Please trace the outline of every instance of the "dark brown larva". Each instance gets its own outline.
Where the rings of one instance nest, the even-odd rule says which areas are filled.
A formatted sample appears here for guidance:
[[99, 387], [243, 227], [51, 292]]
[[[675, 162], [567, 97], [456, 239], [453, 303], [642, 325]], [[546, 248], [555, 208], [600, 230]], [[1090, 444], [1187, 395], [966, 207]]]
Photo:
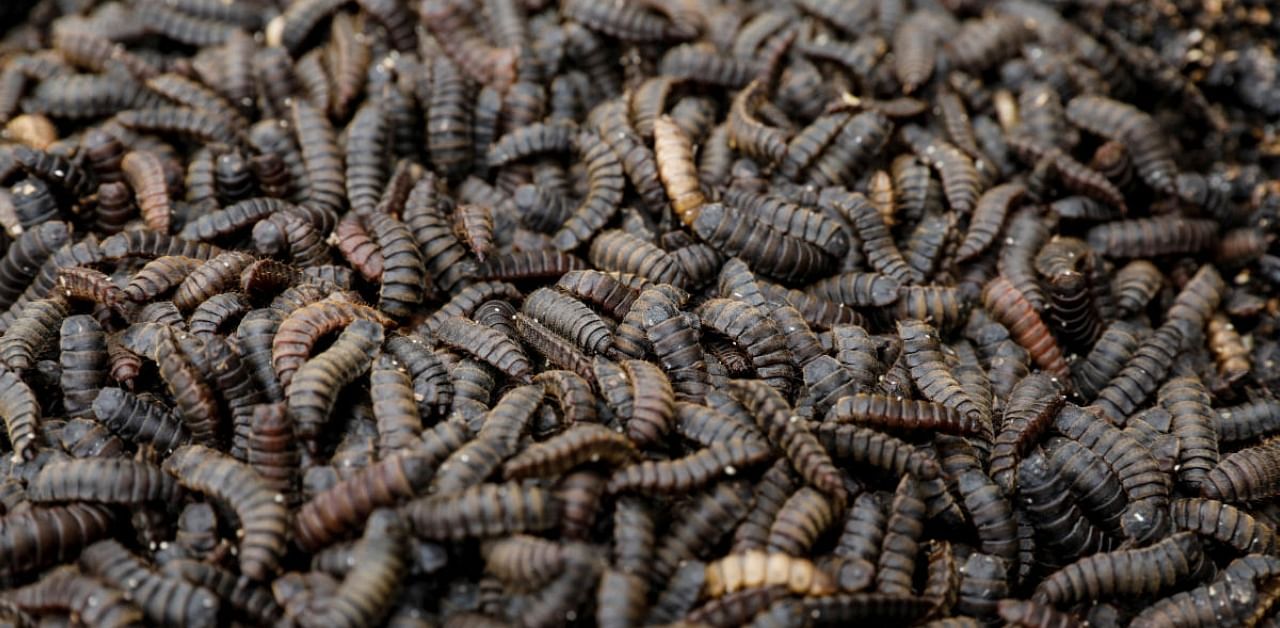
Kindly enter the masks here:
[[34, 367], [39, 350], [53, 340], [62, 321], [68, 315], [68, 304], [64, 299], [57, 297], [47, 299], [43, 299], [29, 303], [0, 339], [0, 358], [10, 370], [20, 373]]
[[995, 439], [990, 461], [990, 476], [1006, 495], [1013, 495], [1016, 486], [1014, 471], [1018, 460], [1032, 443], [1036, 442], [1049, 426], [1065, 398], [1061, 391], [1063, 387], [1052, 378], [1042, 374], [1034, 374], [1026, 377], [1013, 388], [1009, 396], [1000, 429]]
[[954, 408], [933, 402], [906, 400], [880, 395], [861, 393], [856, 395], [843, 397], [829, 410], [825, 420], [829, 422], [846, 423], [855, 423], [894, 430], [922, 430], [962, 435], [983, 433], [983, 426]]
[[1121, 522], [1126, 535], [1135, 539], [1159, 538], [1168, 530], [1167, 503], [1171, 482], [1158, 469], [1153, 454], [1129, 435], [1117, 429], [1094, 413], [1066, 403], [1055, 419], [1054, 430], [1079, 443], [1106, 461], [1115, 472], [1129, 500]]
[[527, 531], [532, 532], [555, 527], [560, 511], [555, 497], [544, 489], [512, 483], [502, 484], [483, 484], [452, 495], [420, 498], [406, 505], [403, 511], [415, 534], [428, 539], [459, 539], [496, 536]]
[[1036, 363], [1064, 383], [1069, 376], [1069, 370], [1061, 351], [1052, 335], [1022, 292], [1017, 289], [1009, 280], [1002, 276], [988, 283], [983, 291], [984, 305], [1002, 324], [1009, 328], [1014, 340], [1026, 349]]
[[752, 371], [769, 379], [770, 384], [789, 394], [794, 374], [790, 367], [779, 363], [779, 359], [789, 348], [785, 347], [786, 337], [779, 338], [768, 334], [777, 326], [769, 319], [764, 317], [763, 312], [743, 303], [735, 304], [724, 298], [706, 302], [699, 310], [704, 322], [713, 332], [728, 336], [728, 339], [708, 338], [706, 355], [719, 362], [727, 374], [745, 375]]
[[600, 233], [593, 241], [588, 256], [591, 263], [601, 269], [635, 274], [657, 283], [666, 283], [681, 287], [688, 283], [687, 275], [675, 257], [670, 252], [664, 251], [640, 238], [621, 230], [611, 230]]
[[571, 342], [535, 320], [521, 313], [517, 313], [513, 316], [519, 338], [557, 368], [571, 371], [578, 375], [588, 379], [592, 377], [592, 360]]
[[199, 445], [190, 445], [177, 450], [164, 463], [165, 470], [176, 477], [183, 486], [224, 500], [236, 513], [244, 529], [240, 543], [239, 562], [244, 573], [255, 580], [267, 580], [275, 572], [285, 552], [289, 515], [282, 495], [270, 490], [266, 484], [251, 468], [224, 455]]
[[380, 280], [379, 305], [382, 310], [393, 316], [406, 316], [427, 294], [427, 271], [424, 258], [415, 243], [411, 230], [405, 223], [390, 216], [376, 213], [367, 217], [371, 235], [380, 248], [385, 265]]
[[180, 490], [175, 482], [154, 465], [125, 459], [102, 459], [94, 458], [54, 463], [41, 470], [28, 487], [28, 497], [36, 502], [60, 502], [77, 501], [124, 504], [137, 504], [147, 502], [169, 503], [180, 497]]
[[15, 461], [32, 458], [35, 454], [33, 447], [37, 436], [36, 431], [41, 414], [40, 405], [30, 388], [15, 374], [6, 370], [0, 373], [0, 381], [5, 391], [0, 397], [0, 416], [3, 416], [9, 441], [13, 448], [13, 457]]
[[613, 353], [613, 335], [602, 318], [582, 302], [555, 290], [541, 288], [529, 294], [523, 302], [521, 309], [525, 315], [537, 321], [563, 336], [590, 355], [608, 355]]
[[919, 321], [908, 320], [898, 322], [898, 333], [903, 343], [903, 355], [912, 378], [925, 396], [931, 400], [952, 408], [961, 414], [971, 426], [981, 426], [975, 432], [989, 439], [991, 430], [990, 425], [983, 425], [984, 415], [981, 409], [962, 387], [945, 363], [938, 341], [937, 331], [927, 324]]
[[1123, 142], [1130, 151], [1139, 174], [1148, 186], [1160, 192], [1169, 193], [1174, 190], [1174, 176], [1177, 170], [1172, 151], [1155, 121], [1147, 114], [1130, 105], [1099, 96], [1080, 96], [1068, 102], [1066, 115], [1073, 124], [1090, 132], [1110, 139]]
[[504, 476], [510, 479], [538, 476], [554, 476], [589, 461], [593, 463], [603, 462], [612, 466], [623, 466], [637, 459], [638, 453], [630, 440], [614, 431], [598, 424], [584, 423], [572, 427], [559, 435], [530, 448], [507, 461], [504, 467]]
[[1212, 625], [1220, 623], [1246, 623], [1259, 614], [1259, 610], [1267, 605], [1254, 583], [1273, 574], [1275, 569], [1273, 557], [1253, 554], [1234, 560], [1219, 577], [1197, 588], [1172, 595], [1157, 602], [1134, 618], [1132, 625], [1139, 628], [1168, 625], [1179, 626]]
[[918, 271], [908, 265], [890, 236], [882, 216], [864, 196], [856, 194], [842, 194], [832, 199], [833, 204], [849, 218], [857, 232], [864, 252], [872, 266], [882, 273], [904, 285], [919, 283], [924, 279]]
[[236, 615], [250, 621], [269, 622], [276, 621], [282, 612], [267, 588], [256, 583], [244, 576], [238, 576], [223, 568], [189, 559], [174, 559], [164, 564], [163, 571], [168, 574], [172, 574], [212, 591], [234, 611]]
[[1181, 531], [1145, 549], [1123, 550], [1087, 557], [1048, 576], [1037, 588], [1036, 599], [1055, 604], [1068, 603], [1085, 597], [1094, 598], [1128, 594], [1152, 594], [1173, 586], [1198, 569], [1204, 557], [1200, 542], [1194, 534]]
[[876, 588], [878, 592], [899, 595], [909, 595], [912, 590], [911, 582], [915, 566], [918, 543], [923, 532], [923, 521], [925, 514], [925, 504], [920, 500], [916, 480], [907, 475], [898, 483], [890, 509], [876, 571]]
[[957, 261], [965, 261], [975, 257], [989, 247], [996, 237], [1010, 208], [1017, 203], [1025, 192], [1025, 187], [1019, 184], [1003, 184], [985, 191], [977, 202], [969, 228], [956, 254]]
[[328, 544], [358, 525], [376, 508], [393, 506], [413, 497], [425, 488], [435, 467], [471, 437], [465, 427], [451, 422], [442, 422], [425, 433], [423, 450], [394, 455], [363, 468], [357, 473], [317, 495], [302, 506], [294, 519], [293, 529], [295, 540], [304, 548], [315, 549]]
[[107, 585], [95, 577], [80, 574], [74, 567], [64, 567], [52, 571], [38, 581], [14, 590], [15, 605], [24, 610], [74, 614], [87, 624], [102, 626], [135, 626], [143, 623], [143, 614], [122, 592]]
[[1209, 470], [1217, 464], [1219, 456], [1217, 433], [1214, 424], [1209, 392], [1197, 376], [1183, 376], [1170, 379], [1158, 390], [1158, 402], [1171, 416], [1170, 432], [1177, 437], [1180, 443], [1177, 468], [1178, 480], [1192, 487], [1197, 487]]
[[471, 354], [516, 379], [527, 380], [530, 375], [531, 368], [528, 358], [517, 343], [498, 331], [458, 317], [445, 320], [436, 331], [436, 337], [442, 342], [457, 349]]
[[1273, 553], [1277, 541], [1274, 527], [1233, 506], [1214, 500], [1189, 498], [1173, 500], [1171, 508], [1171, 518], [1175, 527], [1182, 530], [1189, 530], [1230, 545], [1244, 553]]
[[296, 418], [295, 431], [311, 450], [315, 451], [320, 433], [328, 419], [340, 390], [370, 368], [374, 351], [383, 343], [384, 329], [378, 323], [356, 318], [328, 350], [308, 360], [297, 371], [285, 391], [289, 412]]
[[287, 391], [297, 370], [310, 355], [312, 346], [324, 336], [349, 324], [356, 319], [370, 320], [381, 323], [390, 323], [389, 319], [375, 309], [349, 301], [335, 293], [335, 295], [294, 309], [282, 321], [272, 340], [271, 361], [283, 389]]
[[998, 611], [1001, 618], [1013, 625], [1028, 628], [1034, 628], [1038, 627], [1077, 628], [1084, 625], [1073, 617], [1055, 609], [1051, 606], [1028, 600], [1001, 600], [998, 605]]
[[952, 210], [966, 215], [972, 213], [983, 186], [975, 161], [954, 145], [931, 136], [927, 131], [915, 126], [907, 126], [902, 129], [902, 136], [919, 158], [939, 173], [943, 183], [943, 191]]
[[406, 527], [399, 512], [384, 509], [372, 512], [367, 522], [364, 535], [357, 544], [355, 552], [355, 566], [347, 573], [334, 596], [314, 604], [299, 619], [300, 625], [325, 626], [356, 626], [376, 623], [388, 613], [409, 567], [409, 561], [406, 553], [408, 542]]
[[1222, 458], [1220, 462], [1206, 474], [1200, 485], [1200, 492], [1203, 497], [1230, 502], [1261, 499], [1280, 493], [1280, 465], [1276, 453], [1277, 441], [1269, 441], [1264, 444], [1239, 450]]
[[196, 627], [216, 626], [221, 610], [219, 601], [212, 591], [193, 585], [182, 579], [157, 572], [115, 540], [104, 540], [86, 548], [81, 554], [79, 563], [88, 573], [129, 591], [128, 598], [139, 607], [151, 622]]
[[707, 484], [722, 475], [731, 476], [736, 475], [739, 469], [753, 466], [769, 458], [769, 449], [762, 440], [733, 438], [713, 443], [688, 456], [667, 461], [655, 462], [650, 461], [632, 465], [618, 471], [609, 479], [608, 488], [610, 492], [638, 492], [642, 494], [678, 494], [690, 492]]
[[1161, 216], [1149, 218], [1140, 218], [1109, 222], [1095, 227], [1089, 231], [1088, 240], [1091, 247], [1105, 255], [1122, 258], [1137, 257], [1152, 257], [1183, 253], [1194, 253], [1210, 248], [1217, 242], [1219, 227], [1217, 221], [1200, 219], [1188, 219], [1177, 216]]
[[1237, 442], [1254, 438], [1273, 430], [1280, 420], [1280, 403], [1271, 399], [1259, 399], [1242, 404], [1218, 409], [1216, 413], [1215, 424], [1220, 442]]

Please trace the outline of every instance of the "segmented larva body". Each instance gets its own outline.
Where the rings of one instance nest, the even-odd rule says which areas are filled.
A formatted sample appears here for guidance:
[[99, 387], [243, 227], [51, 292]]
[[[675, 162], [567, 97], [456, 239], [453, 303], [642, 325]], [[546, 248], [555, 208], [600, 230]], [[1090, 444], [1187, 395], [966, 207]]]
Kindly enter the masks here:
[[275, 572], [286, 550], [289, 516], [283, 495], [269, 489], [267, 484], [249, 467], [223, 454], [199, 445], [190, 445], [179, 448], [164, 463], [164, 470], [171, 474], [185, 487], [191, 490], [208, 494], [224, 501], [236, 512], [243, 528], [240, 544], [239, 562], [242, 572], [256, 580], [267, 580]]
[[811, 562], [779, 552], [749, 551], [742, 554], [728, 556], [706, 566], [705, 594], [710, 597], [717, 597], [744, 589], [775, 585], [785, 585], [789, 590], [798, 595], [829, 595], [835, 591], [835, 587], [829, 576], [820, 570]]

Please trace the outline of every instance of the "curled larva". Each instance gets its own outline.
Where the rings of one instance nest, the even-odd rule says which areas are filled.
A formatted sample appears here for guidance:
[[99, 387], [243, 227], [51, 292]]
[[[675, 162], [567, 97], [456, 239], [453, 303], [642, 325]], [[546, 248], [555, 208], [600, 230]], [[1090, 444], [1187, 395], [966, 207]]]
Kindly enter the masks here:
[[178, 449], [164, 462], [164, 469], [190, 490], [205, 493], [224, 501], [235, 511], [243, 527], [240, 540], [239, 562], [243, 573], [256, 580], [267, 580], [276, 571], [285, 552], [289, 525], [289, 514], [282, 495], [269, 489], [267, 485], [250, 467], [214, 450], [198, 445], [189, 445]]

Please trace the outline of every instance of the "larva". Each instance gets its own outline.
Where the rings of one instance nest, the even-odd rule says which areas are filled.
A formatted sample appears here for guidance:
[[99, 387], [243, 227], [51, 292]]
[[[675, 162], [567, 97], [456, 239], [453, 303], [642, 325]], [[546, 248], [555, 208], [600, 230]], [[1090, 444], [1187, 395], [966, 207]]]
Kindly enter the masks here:
[[370, 368], [375, 350], [383, 343], [384, 329], [379, 323], [356, 318], [329, 349], [305, 362], [297, 371], [287, 387], [286, 398], [289, 410], [296, 420], [295, 429], [298, 436], [306, 442], [309, 449], [316, 451], [321, 430], [328, 419], [339, 391]]
[[147, 502], [170, 503], [180, 498], [181, 492], [176, 482], [154, 465], [126, 459], [91, 458], [52, 463], [41, 470], [28, 486], [28, 497], [35, 502], [61, 502], [78, 501], [114, 504], [139, 504]]
[[1030, 521], [1037, 526], [1039, 541], [1057, 556], [1070, 560], [1109, 549], [1113, 541], [1087, 518], [1079, 507], [1071, 501], [1073, 497], [1067, 483], [1055, 474], [1055, 470], [1039, 450], [1032, 450], [1019, 463], [1017, 467], [1019, 492]]
[[124, 593], [108, 586], [96, 578], [80, 574], [73, 567], [65, 567], [51, 572], [40, 580], [20, 588], [14, 592], [15, 604], [20, 608], [36, 611], [65, 611], [70, 614], [74, 614], [87, 624], [106, 626], [130, 626], [143, 624], [143, 613], [127, 599]]
[[[936, 330], [924, 322], [908, 320], [898, 322], [898, 331], [903, 343], [903, 354], [913, 379], [928, 399], [953, 408], [974, 425], [981, 425], [983, 414], [979, 406], [968, 396], [944, 361], [939, 344]], [[981, 427], [980, 432], [989, 437], [990, 425]]]
[[311, 551], [329, 544], [360, 524], [377, 508], [390, 507], [409, 500], [425, 489], [435, 469], [445, 458], [464, 444], [471, 436], [466, 427], [445, 421], [424, 432], [424, 446], [418, 450], [396, 454], [370, 465], [313, 497], [301, 507], [294, 518], [293, 534], [299, 545]]
[[426, 263], [419, 248], [415, 245], [411, 229], [404, 223], [392, 217], [376, 213], [367, 217], [371, 234], [381, 250], [384, 261], [384, 269], [380, 279], [379, 306], [382, 310], [394, 316], [405, 316], [414, 306], [423, 300], [425, 290], [428, 285]]
[[143, 399], [119, 388], [104, 388], [99, 391], [92, 407], [95, 417], [115, 433], [130, 441], [141, 443], [151, 443], [160, 451], [171, 451], [191, 440], [190, 434], [180, 419], [163, 406]]
[[289, 519], [283, 496], [270, 490], [260, 477], [247, 466], [215, 451], [199, 445], [190, 445], [177, 449], [164, 463], [164, 469], [190, 490], [206, 493], [225, 501], [236, 513], [244, 529], [240, 542], [239, 563], [243, 572], [254, 580], [266, 580], [276, 570], [284, 554]]
[[164, 564], [162, 569], [165, 573], [174, 575], [212, 591], [234, 611], [237, 616], [251, 621], [266, 622], [276, 621], [282, 615], [282, 610], [273, 598], [269, 590], [245, 576], [238, 576], [223, 568], [189, 559], [174, 559]]
[[64, 299], [56, 297], [34, 301], [28, 304], [0, 338], [0, 358], [9, 369], [17, 373], [21, 373], [34, 367], [41, 348], [52, 342], [68, 312], [68, 304]]
[[593, 241], [588, 254], [588, 258], [592, 264], [604, 270], [615, 271], [635, 274], [657, 283], [666, 283], [680, 287], [688, 285], [689, 279], [675, 256], [631, 234], [621, 230], [609, 230], [599, 234]]
[[1054, 421], [1054, 429], [1063, 435], [1078, 442], [1098, 455], [1114, 470], [1129, 501], [1122, 516], [1121, 524], [1127, 536], [1139, 541], [1162, 537], [1168, 528], [1167, 505], [1170, 488], [1168, 479], [1159, 471], [1154, 455], [1134, 439], [1094, 413], [1070, 404], [1065, 404]]
[[1000, 276], [989, 282], [983, 290], [984, 306], [1004, 325], [1008, 327], [1014, 340], [1026, 349], [1036, 363], [1063, 382], [1068, 381], [1069, 369], [1055, 340], [1024, 294], [1015, 287], [1007, 278]]
[[701, 488], [721, 475], [732, 476], [737, 474], [738, 469], [753, 466], [769, 458], [771, 452], [762, 440], [734, 438], [728, 440], [716, 442], [690, 455], [666, 461], [655, 462], [649, 461], [631, 465], [617, 471], [609, 478], [608, 489], [611, 493], [638, 492], [644, 494], [676, 494], [685, 493]]
[[183, 579], [157, 572], [115, 540], [104, 540], [85, 548], [79, 559], [81, 566], [90, 574], [126, 589], [128, 598], [139, 607], [150, 621], [197, 628], [217, 625], [221, 610], [221, 603], [212, 591], [192, 584]]
[[1280, 420], [1280, 403], [1267, 399], [1259, 399], [1232, 406], [1217, 409], [1214, 419], [1215, 427], [1220, 443], [1249, 440], [1272, 431]]
[[707, 565], [705, 591], [707, 596], [715, 598], [747, 588], [776, 585], [784, 585], [792, 592], [801, 595], [828, 595], [836, 591], [830, 576], [820, 570], [811, 562], [779, 552], [749, 551], [741, 554], [731, 555]]
[[904, 285], [921, 283], [924, 279], [919, 271], [907, 264], [891, 238], [882, 217], [872, 204], [862, 194], [841, 192], [835, 193], [824, 191], [823, 195], [828, 195], [831, 203], [852, 222], [867, 258], [873, 267]]
[[287, 391], [297, 370], [311, 354], [311, 349], [323, 336], [351, 324], [356, 319], [370, 320], [382, 324], [390, 324], [390, 320], [373, 308], [347, 301], [338, 294], [295, 308], [283, 318], [276, 333], [271, 342], [271, 362], [283, 389]]
[[1231, 546], [1244, 553], [1272, 553], [1277, 541], [1274, 527], [1242, 510], [1219, 501], [1198, 498], [1174, 499], [1171, 505], [1171, 520], [1177, 529], [1194, 531], [1206, 537], [1215, 539]]
[[373, 412], [379, 435], [378, 447], [380, 454], [385, 455], [415, 446], [422, 428], [421, 420], [415, 400], [411, 377], [392, 356], [384, 353], [377, 358], [370, 375], [370, 393], [373, 400]]
[[34, 448], [37, 435], [36, 431], [41, 418], [41, 408], [32, 390], [15, 373], [5, 370], [0, 372], [0, 386], [5, 392], [0, 395], [0, 415], [4, 420], [9, 441], [13, 448], [13, 457], [15, 462], [33, 458], [35, 454]]
[[1200, 484], [1200, 492], [1203, 497], [1230, 502], [1261, 499], [1274, 494], [1280, 489], [1280, 465], [1276, 465], [1275, 442], [1269, 441], [1257, 446], [1239, 450], [1222, 458], [1216, 466], [1209, 470]]
[[915, 479], [907, 475], [898, 483], [890, 509], [876, 569], [876, 588], [878, 592], [899, 595], [909, 595], [912, 590], [912, 575], [914, 571], [919, 540], [923, 532], [923, 522], [925, 515], [925, 506], [918, 493]]
[[452, 495], [422, 497], [410, 503], [403, 510], [414, 534], [424, 538], [457, 540], [474, 537], [488, 537], [520, 532], [532, 532], [551, 528], [557, 523], [559, 512], [554, 496], [544, 489], [512, 483], [502, 484], [482, 484]]
[[1182, 531], [1143, 549], [1123, 550], [1086, 557], [1046, 577], [1037, 588], [1035, 599], [1056, 604], [1069, 602], [1087, 597], [1108, 597], [1127, 594], [1152, 594], [1174, 585], [1195, 571], [1204, 557], [1200, 543], [1194, 534]]
[[364, 534], [355, 549], [355, 566], [348, 572], [332, 597], [320, 600], [297, 619], [302, 626], [357, 626], [374, 624], [387, 614], [401, 585], [400, 581], [408, 572], [409, 562], [405, 554], [408, 545], [407, 530], [399, 513], [387, 509], [374, 511], [369, 517]]
[[931, 136], [927, 131], [915, 126], [907, 126], [902, 129], [901, 135], [920, 159], [938, 172], [942, 180], [944, 193], [952, 210], [965, 215], [972, 213], [983, 187], [980, 172], [971, 158], [954, 145]]
[[[650, 293], [655, 301], [652, 306], [646, 305], [640, 322], [644, 325], [645, 340], [653, 346], [653, 352], [668, 375], [675, 398], [679, 401], [700, 401], [708, 390], [709, 378], [703, 350], [698, 340], [699, 336], [697, 329], [675, 306], [667, 297], [656, 290]], [[641, 306], [642, 295], [635, 303]]]
[[877, 394], [860, 393], [840, 398], [826, 415], [825, 422], [854, 423], [894, 430], [924, 430], [955, 434], [980, 434], [984, 427], [979, 423], [972, 423], [971, 419], [954, 408], [933, 402], [899, 399]]
[[525, 299], [521, 307], [523, 313], [560, 334], [589, 354], [596, 355], [613, 354], [613, 335], [602, 318], [580, 301], [562, 293], [546, 288], [541, 288], [529, 294]]
[[270, 488], [282, 494], [290, 506], [298, 502], [298, 481], [301, 453], [295, 438], [294, 419], [288, 414], [286, 405], [281, 403], [265, 403], [253, 407], [249, 434], [244, 439], [244, 460], [260, 475]]
[[1044, 454], [1055, 472], [1059, 473], [1082, 509], [1089, 513], [1102, 529], [1114, 537], [1124, 536], [1123, 516], [1128, 499], [1116, 473], [1099, 455], [1072, 440], [1059, 436], [1052, 436], [1044, 444]]
[[1118, 258], [1149, 257], [1185, 253], [1195, 253], [1212, 247], [1217, 243], [1219, 227], [1217, 221], [1201, 219], [1189, 219], [1171, 215], [1148, 218], [1136, 218], [1105, 223], [1091, 228], [1087, 237], [1090, 246], [1104, 255]]
[[155, 348], [160, 374], [173, 397], [178, 415], [186, 426], [194, 441], [200, 443], [217, 443], [222, 439], [218, 431], [218, 423], [221, 416], [213, 390], [196, 363], [203, 351], [203, 341], [180, 331], [164, 330], [160, 335]]
[[1013, 495], [1016, 489], [1015, 470], [1019, 458], [1046, 431], [1065, 399], [1061, 385], [1052, 378], [1044, 374], [1032, 374], [1022, 379], [1010, 392], [1000, 430], [996, 435], [989, 465], [991, 479], [1008, 495]]
[[620, 207], [625, 180], [621, 163], [610, 147], [591, 131], [580, 131], [574, 138], [574, 149], [586, 166], [588, 181], [588, 188], [581, 201], [569, 217], [552, 236], [552, 244], [559, 251], [570, 251], [586, 241], [608, 222]]
[[797, 376], [788, 358], [785, 338], [779, 336], [776, 324], [761, 311], [744, 303], [722, 299], [713, 299], [699, 306], [697, 313], [704, 326], [730, 339], [750, 356], [753, 368], [762, 381], [775, 388], [784, 396], [790, 396]]
[[977, 201], [968, 231], [956, 252], [956, 260], [962, 262], [972, 259], [983, 252], [994, 241], [1002, 226], [1008, 211], [1019, 202], [1026, 191], [1024, 186], [1016, 183], [1000, 184], [989, 189], [982, 194]]
[[1085, 130], [1112, 140], [1123, 142], [1129, 149], [1139, 174], [1147, 185], [1157, 191], [1168, 194], [1174, 191], [1174, 179], [1177, 169], [1172, 150], [1166, 143], [1164, 133], [1149, 115], [1130, 105], [1099, 96], [1078, 96], [1067, 103], [1066, 115], [1071, 123]]
[[527, 380], [530, 375], [531, 367], [528, 359], [518, 344], [498, 331], [461, 318], [456, 317], [444, 321], [436, 331], [436, 337], [442, 342], [457, 349], [476, 356], [509, 376], [519, 380]]
[[1093, 399], [1096, 395], [1125, 365], [1139, 345], [1138, 329], [1133, 325], [1124, 321], [1115, 321], [1104, 330], [1088, 354], [1074, 365], [1072, 379], [1076, 389], [1084, 399]]
[[1180, 440], [1180, 446], [1176, 468], [1179, 481], [1193, 487], [1198, 486], [1209, 470], [1216, 466], [1219, 457], [1217, 433], [1214, 426], [1213, 411], [1210, 406], [1210, 394], [1197, 376], [1183, 376], [1170, 379], [1158, 390], [1158, 401], [1172, 416], [1171, 432]]

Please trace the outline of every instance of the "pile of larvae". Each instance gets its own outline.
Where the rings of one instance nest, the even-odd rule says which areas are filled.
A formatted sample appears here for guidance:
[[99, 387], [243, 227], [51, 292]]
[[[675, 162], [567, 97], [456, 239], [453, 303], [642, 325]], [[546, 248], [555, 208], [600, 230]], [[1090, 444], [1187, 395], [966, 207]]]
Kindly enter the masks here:
[[[16, 3], [0, 42], [0, 454], [0, 622], [7, 626], [624, 627], [839, 626], [1273, 626], [1280, 623], [1280, 369], [1280, 259], [1274, 253], [1280, 186], [1268, 133], [1249, 123], [1274, 115], [1260, 85], [1228, 89], [1214, 68], [1257, 69], [1259, 57], [1224, 53], [1213, 32], [1178, 30], [1179, 2], [1139, 19], [1105, 2], [926, 0], [42, 0]], [[1230, 1], [1186, 10], [1230, 12], [1229, 24], [1264, 30], [1254, 13]]]

